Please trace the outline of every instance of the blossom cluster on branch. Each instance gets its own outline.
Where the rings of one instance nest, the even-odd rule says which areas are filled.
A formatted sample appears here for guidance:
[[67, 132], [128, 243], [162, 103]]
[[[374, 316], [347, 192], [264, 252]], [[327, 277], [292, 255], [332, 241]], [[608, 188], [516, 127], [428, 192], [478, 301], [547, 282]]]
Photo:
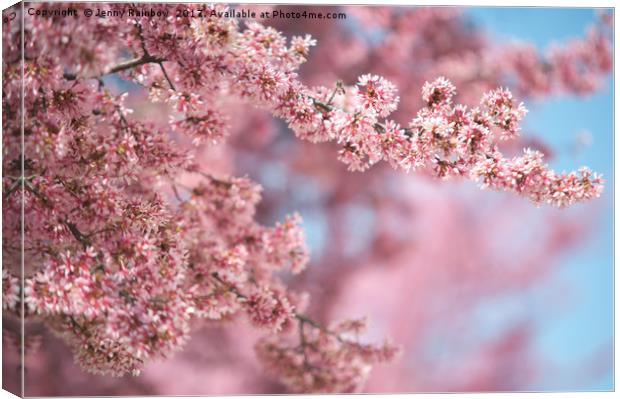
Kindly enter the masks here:
[[[184, 55], [175, 47], [175, 54], [155, 48], [149, 50], [147, 41], [146, 51], [170, 62], [170, 68], [178, 78], [170, 87], [179, 86], [178, 90], [196, 90], [193, 80], [182, 79], [183, 74], [192, 74], [206, 80], [201, 84], [212, 90], [222, 89], [243, 98], [285, 120], [298, 137], [315, 142], [337, 141], [343, 145], [338, 157], [353, 170], [363, 170], [381, 160], [389, 161], [393, 166], [407, 171], [425, 167], [432, 167], [439, 177], [462, 176], [481, 181], [483, 187], [516, 192], [538, 203], [543, 202], [563, 206], [597, 197], [602, 192], [602, 178], [586, 168], [571, 173], [556, 173], [545, 166], [541, 152], [526, 150], [523, 156], [507, 159], [497, 149], [497, 139], [516, 138], [520, 129], [519, 124], [526, 111], [522, 104], [517, 104], [507, 89], [494, 90], [485, 94], [479, 107], [470, 109], [451, 103], [456, 89], [442, 77], [423, 88], [423, 99], [427, 104], [405, 128], [385, 118], [397, 108], [396, 86], [383, 78], [371, 75], [363, 75], [356, 86], [349, 88], [338, 85], [331, 89], [324, 87], [306, 87], [298, 80], [296, 71], [314, 43], [310, 38], [294, 38], [291, 46], [287, 48], [285, 38], [273, 29], [253, 22], [244, 31], [239, 31], [235, 21], [191, 21], [190, 28], [197, 37], [212, 46], [191, 45], [192, 55], [202, 61], [193, 63], [211, 71], [189, 69]], [[157, 96], [164, 99], [172, 95], [179, 96], [176, 89], [161, 89], [162, 84], [157, 84]], [[157, 70], [152, 67], [141, 75], [142, 80], [157, 79]], [[208, 102], [206, 98], [195, 98], [200, 105]], [[216, 40], [204, 32], [218, 32]], [[146, 39], [152, 32], [142, 27]], [[180, 33], [167, 33], [177, 38]], [[187, 91], [185, 98], [193, 96]]]
[[[362, 387], [372, 365], [392, 359], [398, 351], [392, 344], [370, 345], [356, 339], [364, 324], [354, 319], [327, 327], [306, 315], [307, 297], [288, 288], [284, 275], [302, 273], [309, 259], [299, 215], [293, 214], [272, 226], [261, 225], [254, 217], [262, 188], [247, 178], [215, 175], [201, 170], [192, 151], [196, 145], [212, 145], [227, 138], [230, 116], [221, 111], [227, 98], [239, 98], [284, 120], [298, 138], [314, 142], [334, 141], [342, 145], [338, 157], [352, 170], [362, 171], [382, 160], [403, 171], [429, 169], [439, 178], [466, 177], [492, 189], [510, 191], [536, 202], [564, 206], [599, 196], [603, 179], [585, 168], [569, 173], [555, 173], [544, 164], [541, 152], [526, 150], [522, 156], [507, 159], [498, 150], [498, 142], [516, 137], [526, 110], [507, 89], [494, 89], [483, 96], [478, 107], [470, 108], [454, 103], [455, 87], [444, 77], [425, 84], [421, 94], [425, 105], [405, 127], [389, 118], [400, 103], [396, 86], [382, 77], [365, 73], [354, 86], [308, 87], [298, 78], [298, 69], [310, 56], [310, 48], [318, 43], [308, 35], [287, 39], [275, 29], [251, 21], [243, 28], [233, 19], [175, 17], [174, 5], [152, 5], [170, 10], [168, 19], [144, 18], [110, 19], [26, 18], [23, 78], [19, 42], [20, 27], [14, 23], [4, 24], [3, 136], [4, 258], [18, 265], [22, 249], [26, 256], [23, 292], [14, 270], [3, 270], [3, 309], [19, 313], [23, 305], [27, 316], [43, 321], [73, 348], [77, 363], [90, 372], [111, 375], [138, 374], [150, 360], [172, 354], [184, 345], [196, 320], [232, 320], [244, 315], [250, 323], [272, 334], [256, 345], [257, 355], [269, 370], [292, 390], [317, 392], [356, 391]], [[133, 116], [126, 97], [109, 88], [112, 73], [147, 90], [150, 101], [170, 106], [173, 116], [165, 126]], [[20, 219], [22, 204], [25, 210], [23, 249]], [[22, 111], [24, 115], [24, 148], [20, 143]], [[116, 10], [124, 4], [101, 5]], [[25, 87], [24, 109], [19, 94]]]
[[[430, 73], [449, 74], [460, 85], [488, 87], [498, 81], [509, 81], [519, 96], [542, 96], [559, 93], [588, 94], [601, 87], [605, 75], [611, 70], [613, 63], [611, 44], [608, 30], [613, 24], [609, 14], [601, 9], [599, 24], [588, 27], [584, 37], [560, 44], [554, 43], [541, 52], [532, 43], [512, 42], [499, 46], [489, 42], [479, 29], [473, 29], [458, 8], [444, 8], [422, 7], [403, 10], [392, 7], [377, 7], [369, 8], [352, 6], [347, 8], [348, 13], [360, 19], [363, 25], [381, 33], [376, 45], [368, 49], [362, 60], [387, 72], [403, 85], [407, 95], [414, 95], [419, 88], [408, 83]], [[382, 59], [393, 61], [386, 65]], [[356, 46], [365, 47], [356, 41]]]

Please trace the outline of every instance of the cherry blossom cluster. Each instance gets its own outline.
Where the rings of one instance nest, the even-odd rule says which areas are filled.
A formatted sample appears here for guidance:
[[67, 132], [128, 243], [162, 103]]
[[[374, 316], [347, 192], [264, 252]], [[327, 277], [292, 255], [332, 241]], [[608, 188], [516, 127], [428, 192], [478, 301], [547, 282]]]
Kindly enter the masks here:
[[[362, 75], [354, 86], [308, 87], [298, 78], [299, 67], [307, 60], [316, 41], [309, 35], [293, 37], [289, 43], [278, 30], [250, 21], [243, 27], [233, 19], [175, 17], [175, 5], [152, 5], [169, 10], [169, 18], [85, 19], [26, 18], [23, 82], [18, 24], [4, 24], [3, 136], [3, 257], [10, 266], [3, 271], [3, 309], [41, 320], [72, 347], [77, 362], [89, 372], [110, 375], [138, 374], [150, 360], [174, 354], [187, 342], [192, 327], [201, 320], [244, 320], [271, 335], [257, 344], [258, 356], [275, 376], [292, 390], [308, 392], [359, 391], [374, 364], [392, 359], [398, 351], [392, 344], [370, 345], [357, 339], [363, 324], [355, 320], [327, 327], [306, 315], [307, 297], [285, 283], [306, 268], [309, 257], [298, 213], [267, 227], [254, 219], [262, 188], [249, 179], [204, 170], [195, 159], [200, 150], [225, 140], [232, 118], [223, 111], [228, 101], [239, 99], [283, 119], [298, 138], [314, 142], [334, 141], [342, 147], [337, 157], [352, 170], [364, 170], [382, 160], [403, 171], [430, 170], [439, 178], [464, 177], [479, 181], [483, 187], [514, 192], [535, 202], [564, 206], [599, 196], [603, 179], [585, 168], [561, 175], [547, 168], [540, 152], [527, 149], [521, 157], [504, 158], [496, 142], [517, 137], [526, 110], [507, 89], [490, 90], [474, 108], [453, 104], [456, 88], [444, 77], [425, 84], [422, 89], [423, 107], [405, 127], [389, 118], [400, 102], [395, 83], [374, 74]], [[167, 108], [170, 119], [146, 121], [131, 109], [127, 93], [119, 93], [112, 75], [143, 88], [151, 105]], [[17, 278], [22, 251], [26, 254], [23, 288]], [[25, 206], [24, 243], [21, 247], [21, 205]], [[107, 10], [122, 8], [123, 4], [100, 5]], [[23, 110], [20, 96], [22, 85], [25, 89]], [[224, 5], [207, 6], [222, 11]], [[24, 147], [19, 143], [23, 127]]]
[[[444, 78], [425, 84], [422, 98], [427, 104], [405, 128], [392, 121], [381, 119], [396, 109], [398, 101], [394, 85], [380, 77], [367, 75], [361, 77], [357, 86], [349, 90], [338, 85], [332, 90], [322, 87], [312, 89], [304, 86], [295, 76], [296, 65], [286, 60], [287, 51], [280, 46], [284, 39], [279, 36], [269, 40], [267, 46], [261, 38], [251, 45], [252, 52], [244, 52], [248, 33], [243, 32], [243, 44], [234, 48], [238, 53], [230, 69], [232, 73], [230, 85], [238, 95], [286, 120], [295, 134], [304, 139], [316, 142], [335, 140], [343, 145], [338, 157], [352, 170], [363, 170], [383, 159], [397, 168], [407, 171], [430, 167], [438, 177], [461, 176], [483, 181], [482, 187], [515, 192], [537, 203], [544, 202], [559, 206], [565, 206], [600, 196], [602, 189], [602, 178], [584, 168], [577, 173], [559, 174], [547, 168], [540, 153], [532, 161], [529, 150], [523, 157], [507, 159], [498, 151], [497, 139], [516, 138], [520, 129], [519, 125], [526, 112], [524, 105], [515, 101], [507, 89], [492, 90], [484, 95], [479, 106], [468, 110], [464, 105], [453, 105], [452, 99], [456, 92], [454, 86]], [[274, 35], [273, 30], [253, 24], [249, 29], [253, 36]]]
[[[379, 65], [381, 70], [377, 73], [389, 73], [402, 91], [402, 97], [414, 95], [419, 86], [408, 83], [428, 79], [429, 74], [449, 76], [459, 87], [465, 83], [470, 87], [480, 86], [486, 88], [509, 81], [520, 96], [541, 96], [558, 93], [586, 94], [600, 88], [605, 78], [612, 68], [612, 30], [611, 13], [601, 10], [600, 23], [589, 27], [583, 37], [573, 39], [566, 43], [555, 43], [541, 52], [531, 43], [513, 42], [500, 46], [491, 44], [480, 30], [471, 28], [461, 9], [448, 7], [418, 7], [405, 10], [389, 7], [352, 7], [346, 8], [349, 14], [359, 19], [361, 25], [374, 30], [372, 44], [354, 43], [363, 53], [355, 62], [359, 64], [361, 59], [369, 65]], [[348, 67], [346, 58], [342, 63], [343, 71]], [[391, 63], [384, 63], [381, 59], [390, 59]], [[334, 39], [332, 45], [338, 44], [338, 39]]]
[[395, 85], [383, 78], [375, 75], [364, 75], [359, 78], [357, 97], [364, 109], [376, 111], [379, 117], [386, 117], [391, 113], [396, 110], [399, 99], [396, 95], [397, 91]]
[[585, 38], [573, 41], [564, 46], [555, 45], [549, 48], [545, 58], [541, 59], [534, 47], [522, 44], [516, 44], [502, 50], [502, 54], [498, 57], [505, 65], [504, 69], [514, 74], [518, 82], [518, 88], [521, 92], [539, 95], [549, 93], [553, 91], [582, 93], [590, 93], [601, 85], [600, 72], [606, 72], [611, 70], [613, 63], [611, 55], [611, 45], [607, 37], [607, 32], [598, 29], [592, 28], [587, 31]]
[[[220, 320], [245, 315], [250, 323], [283, 337], [301, 314], [305, 296], [288, 290], [278, 275], [284, 268], [297, 275], [309, 262], [299, 215], [295, 214], [269, 228], [254, 221], [255, 208], [260, 199], [260, 187], [246, 178], [218, 176], [200, 170], [192, 157], [192, 149], [203, 142], [209, 146], [227, 135], [227, 122], [211, 93], [228, 89], [207, 77], [204, 65], [215, 67], [219, 61], [202, 52], [205, 59], [196, 59], [184, 45], [176, 49], [155, 37], [165, 36], [170, 25], [149, 25], [145, 20], [102, 32], [117, 38], [101, 38], [109, 43], [138, 43], [140, 62], [95, 68], [79, 68], [87, 54], [63, 57], [48, 34], [46, 21], [32, 21], [27, 30], [28, 39], [24, 81], [30, 92], [25, 99], [25, 162], [28, 176], [19, 177], [19, 145], [14, 135], [5, 136], [5, 220], [16, 222], [4, 224], [5, 235], [15, 239], [4, 241], [3, 251], [16, 265], [19, 257], [19, 214], [23, 197], [27, 214], [24, 252], [28, 253], [23, 292], [16, 276], [7, 269], [3, 275], [3, 303], [6, 310], [20, 313], [22, 294], [27, 317], [42, 320], [73, 348], [76, 360], [88, 372], [117, 376], [139, 373], [151, 359], [168, 356], [183, 346], [198, 319]], [[175, 135], [168, 134], [159, 125], [132, 117], [126, 94], [115, 95], [101, 74], [113, 70], [148, 88], [151, 100], [168, 102], [175, 113], [168, 123]], [[229, 41], [214, 38], [238, 34], [227, 24], [203, 28], [184, 21], [172, 26], [195, 38], [196, 42], [215, 53]], [[15, 115], [19, 110], [19, 61], [5, 63], [4, 114]], [[281, 47], [279, 55], [289, 65], [297, 67], [313, 43], [309, 37], [297, 39], [293, 49]], [[246, 40], [272, 41], [278, 34], [257, 29], [246, 32]], [[6, 118], [3, 126], [8, 131], [19, 131], [19, 118]], [[106, 57], [121, 49], [112, 48], [98, 59], [97, 65], [107, 65]], [[178, 66], [163, 65], [163, 57], [177, 57]], [[5, 27], [5, 36], [17, 35], [16, 27]], [[269, 96], [265, 89], [259, 96]]]
[[300, 318], [298, 322], [299, 339], [297, 343], [285, 342], [271, 338], [265, 338], [257, 343], [257, 352], [259, 357], [267, 366], [269, 371], [281, 379], [292, 391], [325, 393], [340, 392], [360, 392], [373, 363], [388, 362], [398, 354], [399, 348], [387, 342], [380, 346], [360, 344], [354, 337], [365, 330], [365, 320], [346, 320], [331, 328], [319, 328], [307, 319]]
[[17, 305], [21, 300], [20, 296], [21, 290], [19, 279], [11, 274], [4, 269], [2, 272], [2, 304], [3, 310], [13, 309], [17, 309]]

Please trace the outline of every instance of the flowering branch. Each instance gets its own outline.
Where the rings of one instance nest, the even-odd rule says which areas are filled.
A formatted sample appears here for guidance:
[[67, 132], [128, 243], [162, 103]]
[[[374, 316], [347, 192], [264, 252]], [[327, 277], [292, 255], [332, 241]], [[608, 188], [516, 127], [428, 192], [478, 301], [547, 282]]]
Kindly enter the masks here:
[[143, 56], [120, 63], [112, 67], [108, 70], [106, 74], [112, 74], [120, 72], [127, 70], [132, 69], [139, 66], [151, 63], [161, 64], [164, 60], [152, 56], [145, 53]]
[[[258, 37], [266, 32], [277, 37], [278, 33], [253, 23], [247, 31], [239, 34], [239, 42], [214, 51], [236, 68], [223, 68], [220, 76], [228, 79], [238, 95], [284, 119], [299, 138], [316, 142], [333, 140], [344, 145], [338, 156], [352, 170], [363, 170], [383, 159], [395, 168], [407, 171], [430, 167], [438, 178], [467, 177], [480, 182], [483, 188], [514, 192], [536, 203], [544, 202], [562, 207], [597, 197], [602, 193], [603, 183], [601, 176], [582, 167], [578, 172], [557, 174], [544, 164], [542, 152], [526, 149], [522, 156], [506, 159], [497, 148], [496, 139], [507, 140], [517, 137], [520, 129], [519, 124], [527, 111], [522, 103], [517, 105], [508, 89], [493, 90], [484, 96], [479, 107], [469, 110], [464, 106], [451, 104], [457, 90], [448, 80], [441, 78], [424, 86], [422, 97], [427, 105], [405, 128], [390, 119], [380, 120], [396, 110], [399, 99], [396, 95], [396, 87], [384, 78], [369, 75], [361, 76], [357, 86], [347, 91], [339, 82], [328, 97], [324, 88], [313, 90], [304, 86], [294, 78], [294, 71], [299, 64], [298, 54], [305, 55], [314, 42], [308, 38], [294, 43], [291, 48], [245, 42], [248, 35]], [[335, 99], [341, 104], [349, 102], [348, 110], [332, 105]], [[200, 118], [187, 118], [184, 122], [191, 126], [199, 122]], [[251, 55], [243, 52], [250, 47], [263, 49]]]
[[[390, 361], [400, 352], [399, 348], [387, 342], [380, 346], [362, 344], [355, 340], [347, 339], [344, 335], [353, 332], [357, 335], [365, 329], [365, 320], [348, 320], [331, 329], [320, 324], [303, 313], [292, 311], [291, 316], [296, 320], [298, 335], [297, 344], [291, 344], [289, 339], [284, 341], [280, 338], [267, 338], [260, 341], [256, 346], [260, 359], [270, 367], [270, 371], [294, 391], [305, 392], [350, 392], [359, 390], [371, 364]], [[270, 324], [273, 315], [281, 311], [269, 308], [262, 309], [255, 307], [256, 298], [248, 297], [219, 277], [216, 272], [211, 275], [243, 302], [250, 304], [250, 311], [263, 314], [259, 316], [255, 315], [251, 318], [260, 324], [265, 323]], [[304, 329], [305, 325], [312, 326], [311, 332]]]

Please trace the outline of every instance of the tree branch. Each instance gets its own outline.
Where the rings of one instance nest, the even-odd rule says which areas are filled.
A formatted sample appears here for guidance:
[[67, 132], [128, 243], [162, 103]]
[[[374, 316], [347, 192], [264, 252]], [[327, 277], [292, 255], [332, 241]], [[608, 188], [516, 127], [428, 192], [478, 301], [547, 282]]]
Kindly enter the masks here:
[[168, 83], [172, 89], [172, 90], [176, 91], [176, 89], [169, 76], [163, 64], [163, 61], [159, 61], [158, 63]]
[[161, 65], [161, 63], [166, 60], [146, 54], [139, 58], [134, 59], [123, 62], [116, 65], [107, 71], [104, 75], [117, 73], [126, 70], [134, 68], [138, 66], [150, 63], [157, 63]]
[[[293, 312], [293, 316], [302, 324], [306, 323], [314, 328], [318, 329], [325, 334], [335, 337], [338, 341], [342, 343], [346, 343], [346, 340], [342, 338], [339, 334], [331, 330], [312, 319], [308, 316], [302, 313]], [[231, 292], [240, 299], [246, 300], [249, 298], [240, 292], [234, 287], [225, 281], [216, 272], [210, 274], [216, 281], [224, 286]], [[305, 334], [304, 337], [305, 340]]]

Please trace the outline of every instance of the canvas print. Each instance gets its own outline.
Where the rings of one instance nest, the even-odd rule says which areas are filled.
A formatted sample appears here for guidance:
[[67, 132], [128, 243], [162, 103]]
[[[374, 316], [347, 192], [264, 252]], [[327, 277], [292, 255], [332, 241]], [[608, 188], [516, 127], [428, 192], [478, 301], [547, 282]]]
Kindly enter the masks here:
[[3, 389], [20, 396], [209, 395], [530, 391], [613, 391], [613, 60], [614, 8], [381, 6], [288, 4], [24, 2], [4, 9], [2, 17], [2, 305]]

